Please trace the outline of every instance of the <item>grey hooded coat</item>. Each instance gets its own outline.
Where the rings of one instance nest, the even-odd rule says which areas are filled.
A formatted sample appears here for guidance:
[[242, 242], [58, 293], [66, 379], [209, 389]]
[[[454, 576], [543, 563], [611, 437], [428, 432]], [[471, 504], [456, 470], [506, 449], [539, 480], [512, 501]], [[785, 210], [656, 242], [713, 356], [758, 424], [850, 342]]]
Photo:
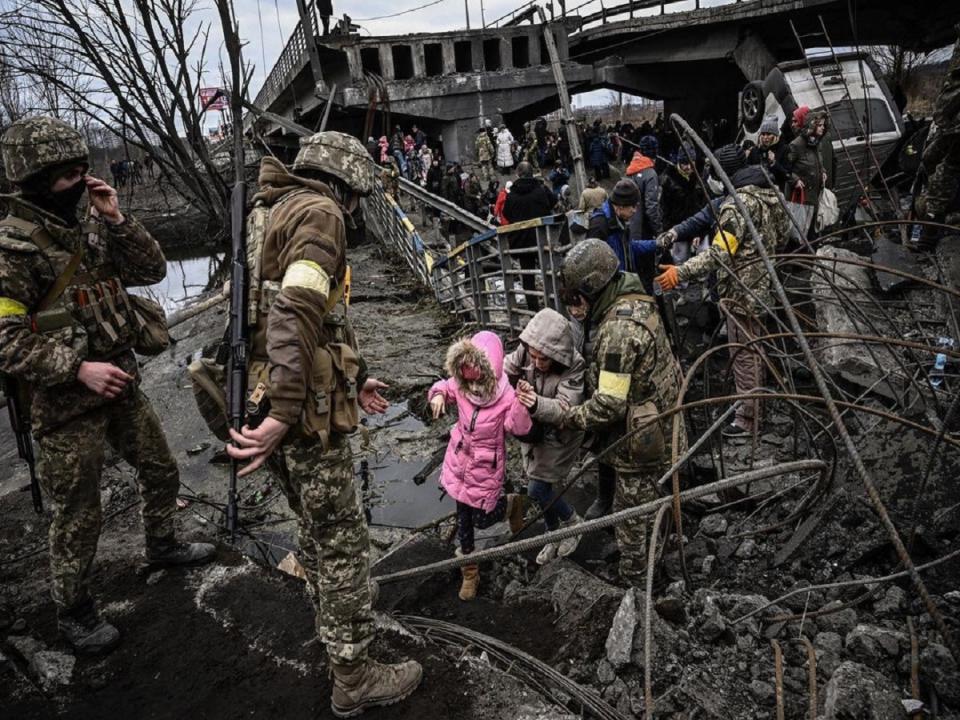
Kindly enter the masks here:
[[[538, 396], [538, 403], [531, 412], [532, 419], [543, 425], [543, 439], [536, 443], [521, 443], [525, 471], [528, 478], [549, 483], [563, 481], [577, 458], [584, 433], [575, 429], [559, 429], [559, 424], [566, 409], [581, 404], [584, 399], [584, 383], [585, 361], [576, 349], [569, 321], [553, 309], [544, 309], [537, 313], [520, 334], [521, 345], [504, 359], [504, 372], [511, 381], [522, 378], [534, 387]], [[528, 354], [527, 346], [554, 360], [553, 368], [547, 373], [538, 372]]]

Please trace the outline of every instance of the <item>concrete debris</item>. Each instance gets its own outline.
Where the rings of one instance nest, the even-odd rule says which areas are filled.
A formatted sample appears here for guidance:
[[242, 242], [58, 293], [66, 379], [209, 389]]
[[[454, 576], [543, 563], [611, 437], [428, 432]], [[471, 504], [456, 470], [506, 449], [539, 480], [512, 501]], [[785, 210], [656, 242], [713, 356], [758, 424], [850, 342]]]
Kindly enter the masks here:
[[700, 522], [700, 531], [706, 535], [712, 537], [719, 537], [726, 533], [728, 526], [728, 520], [719, 514], [712, 514], [704, 517]]
[[880, 672], [858, 663], [848, 661], [841, 664], [833, 674], [825, 689], [824, 720], [849, 720], [855, 718], [870, 718], [874, 720], [903, 720], [903, 710], [900, 695], [896, 685]]
[[925, 706], [922, 701], [911, 699], [900, 700], [904, 710], [908, 717], [912, 717], [925, 711]]
[[655, 601], [654, 608], [661, 617], [668, 621], [681, 626], [685, 625], [687, 621], [687, 615], [684, 602], [681, 598], [675, 597], [664, 597]]
[[874, 626], [859, 624], [846, 635], [845, 643], [847, 652], [852, 658], [872, 667], [876, 667], [880, 664], [899, 657], [902, 643], [909, 648], [908, 639], [902, 634]]
[[891, 585], [886, 591], [881, 598], [874, 603], [874, 610], [879, 616], [892, 617], [899, 616], [905, 608], [907, 603], [907, 596], [904, 590], [895, 585]]
[[[905, 248], [902, 244], [896, 243], [883, 234], [875, 239], [876, 246], [870, 260], [875, 264], [897, 269], [910, 274], [923, 276], [917, 261], [915, 255]], [[886, 293], [909, 284], [911, 280], [900, 275], [877, 270], [876, 275], [877, 282], [881, 290]]]
[[754, 557], [757, 553], [757, 542], [751, 538], [748, 538], [739, 546], [735, 552], [735, 556], [742, 559], [748, 559]]
[[31, 673], [36, 679], [44, 691], [49, 694], [54, 692], [62, 686], [69, 685], [72, 680], [73, 672], [76, 661], [75, 656], [65, 653], [46, 650], [41, 650], [34, 655], [29, 667]]
[[940, 643], [930, 642], [920, 652], [920, 669], [921, 677], [930, 685], [936, 688], [938, 694], [946, 703], [955, 708], [960, 706], [960, 669], [947, 648]]
[[619, 669], [630, 662], [634, 635], [637, 628], [639, 617], [636, 600], [636, 592], [632, 587], [624, 596], [615, 616], [605, 643], [606, 655], [607, 660], [613, 668]]
[[36, 653], [46, 649], [46, 646], [40, 641], [30, 636], [9, 636], [6, 641], [10, 647], [23, 661], [29, 665], [32, 661]]
[[[844, 609], [819, 615], [817, 619], [819, 627], [823, 630], [837, 633], [844, 636], [854, 628], [857, 622], [857, 613], [851, 608]], [[839, 601], [833, 601], [824, 606], [824, 610], [830, 610], [843, 604]]]

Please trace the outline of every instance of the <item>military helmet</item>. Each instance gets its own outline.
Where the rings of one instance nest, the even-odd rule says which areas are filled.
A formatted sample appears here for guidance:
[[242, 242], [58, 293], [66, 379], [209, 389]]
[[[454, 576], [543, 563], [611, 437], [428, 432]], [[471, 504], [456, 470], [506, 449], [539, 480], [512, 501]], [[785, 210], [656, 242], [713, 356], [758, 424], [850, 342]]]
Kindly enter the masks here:
[[578, 243], [569, 251], [563, 261], [560, 272], [564, 288], [575, 290], [587, 297], [595, 297], [606, 287], [616, 274], [619, 268], [619, 262], [613, 250], [602, 240], [590, 238]]
[[358, 139], [345, 133], [334, 131], [325, 131], [300, 139], [300, 148], [292, 167], [294, 172], [305, 169], [317, 170], [338, 178], [357, 194], [365, 196], [372, 192], [374, 185], [374, 176], [369, 153]]
[[78, 131], [63, 121], [48, 116], [35, 116], [15, 122], [6, 130], [0, 140], [3, 162], [7, 179], [14, 183], [21, 183], [31, 176], [47, 168], [75, 161], [87, 163], [89, 152], [85, 141]]

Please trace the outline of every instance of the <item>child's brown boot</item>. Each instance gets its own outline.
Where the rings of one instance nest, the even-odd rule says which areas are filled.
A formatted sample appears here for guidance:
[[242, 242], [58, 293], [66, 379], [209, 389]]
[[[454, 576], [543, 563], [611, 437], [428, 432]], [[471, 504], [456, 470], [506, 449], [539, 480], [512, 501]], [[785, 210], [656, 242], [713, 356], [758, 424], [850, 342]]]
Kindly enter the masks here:
[[471, 601], [475, 599], [479, 583], [479, 566], [474, 564], [461, 567], [462, 577], [462, 584], [459, 593], [459, 598], [463, 601]]

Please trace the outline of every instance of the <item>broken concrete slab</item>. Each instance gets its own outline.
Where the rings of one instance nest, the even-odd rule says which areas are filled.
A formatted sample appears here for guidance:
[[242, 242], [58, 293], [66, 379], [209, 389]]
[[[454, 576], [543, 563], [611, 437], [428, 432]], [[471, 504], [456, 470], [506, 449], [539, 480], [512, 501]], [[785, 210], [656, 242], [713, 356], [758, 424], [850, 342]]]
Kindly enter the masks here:
[[894, 682], [880, 673], [864, 665], [848, 661], [843, 663], [836, 669], [826, 687], [824, 711], [825, 720], [847, 720], [851, 718], [869, 717], [875, 720], [902, 720], [904, 712], [899, 691]]
[[[818, 323], [820, 332], [843, 335], [850, 334], [861, 335], [898, 334], [898, 329], [890, 327], [872, 301], [874, 283], [871, 269], [850, 263], [866, 260], [863, 256], [838, 247], [825, 247], [817, 250], [817, 256], [823, 260], [817, 264], [818, 270], [811, 275], [811, 284]], [[903, 373], [897, 358], [890, 349], [880, 344], [822, 338], [818, 341], [816, 352], [825, 370], [834, 375], [909, 407], [916, 393], [911, 387], [909, 378]]]
[[54, 692], [63, 686], [69, 685], [72, 680], [73, 672], [76, 661], [75, 656], [65, 653], [47, 650], [41, 650], [34, 655], [29, 667], [31, 673], [36, 679], [43, 690], [49, 694]]
[[620, 669], [630, 661], [634, 636], [639, 620], [635, 588], [627, 591], [622, 600], [609, 631], [605, 645], [607, 661], [616, 669]]
[[[873, 263], [915, 275], [922, 275], [921, 271], [914, 254], [907, 250], [903, 245], [894, 242], [882, 234], [876, 241], [876, 246], [871, 258]], [[877, 281], [882, 291], [887, 292], [905, 286], [911, 282], [908, 278], [895, 274], [877, 270], [876, 275]]]

